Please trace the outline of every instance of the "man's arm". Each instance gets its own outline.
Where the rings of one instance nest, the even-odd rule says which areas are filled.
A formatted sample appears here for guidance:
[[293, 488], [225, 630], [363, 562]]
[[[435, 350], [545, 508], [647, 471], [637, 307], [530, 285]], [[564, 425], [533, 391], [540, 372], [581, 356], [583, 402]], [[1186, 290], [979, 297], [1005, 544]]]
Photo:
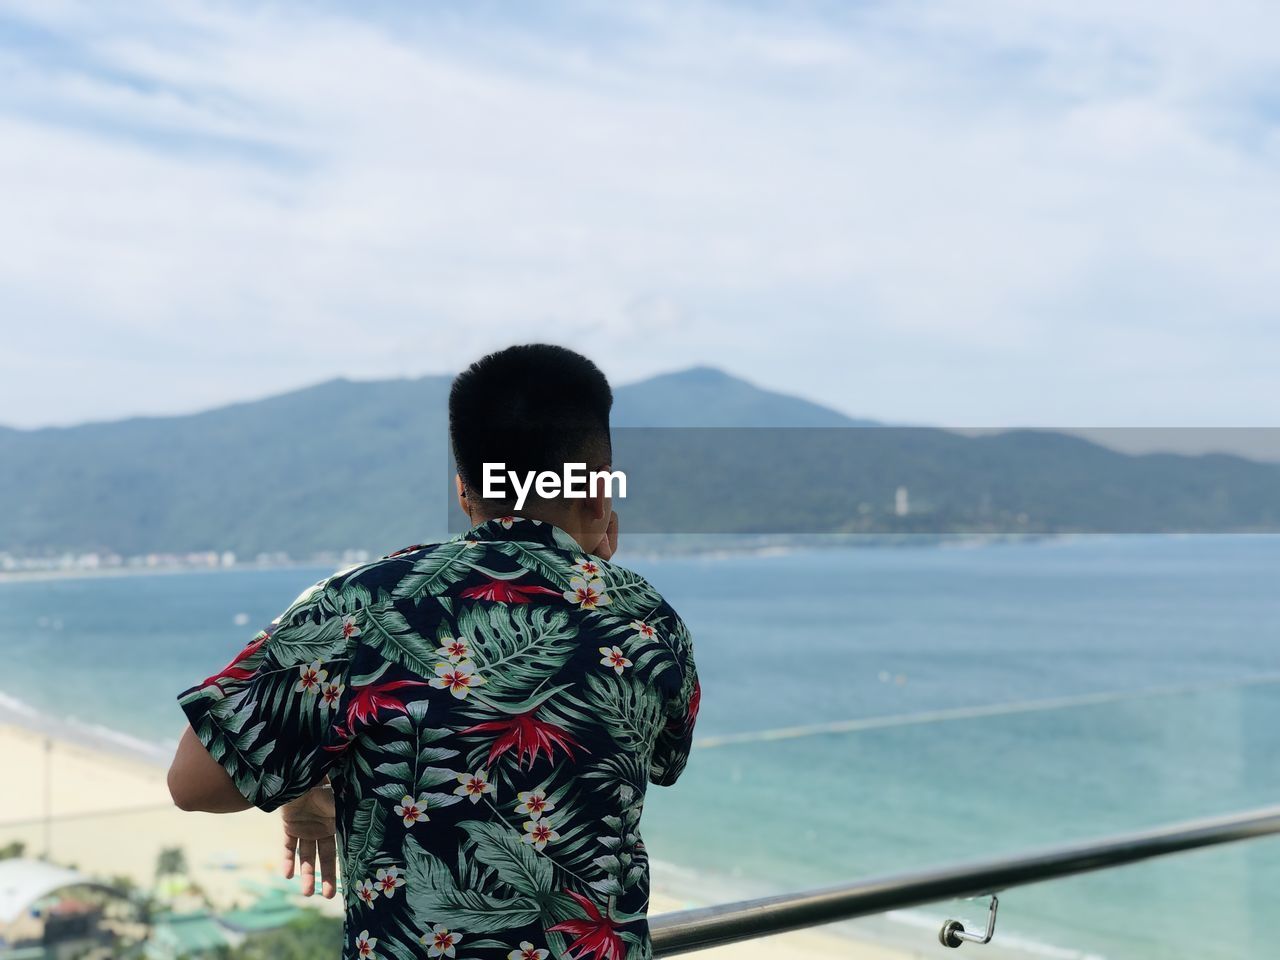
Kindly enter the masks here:
[[239, 812], [253, 806], [240, 792], [227, 772], [214, 760], [188, 724], [181, 738], [167, 777], [168, 786], [174, 802], [181, 810], [217, 813]]
[[[296, 863], [301, 865], [303, 895], [310, 896], [314, 893], [317, 868], [321, 879], [323, 897], [332, 898], [336, 892], [336, 849], [334, 836], [336, 827], [332, 792], [326, 785], [313, 789], [296, 800], [281, 806], [285, 837], [284, 877], [293, 879]], [[229, 775], [211, 756], [188, 724], [181, 738], [168, 774], [168, 785], [175, 804], [185, 812], [233, 813], [248, 809], [253, 805], [242, 796]]]
[[680, 693], [669, 706], [665, 722], [657, 737], [651, 757], [649, 774], [650, 782], [659, 786], [669, 786], [675, 783], [685, 768], [692, 746], [694, 729], [700, 706], [701, 690], [693, 657], [691, 639], [682, 621], [674, 615], [674, 628], [670, 640], [683, 655], [683, 676]]

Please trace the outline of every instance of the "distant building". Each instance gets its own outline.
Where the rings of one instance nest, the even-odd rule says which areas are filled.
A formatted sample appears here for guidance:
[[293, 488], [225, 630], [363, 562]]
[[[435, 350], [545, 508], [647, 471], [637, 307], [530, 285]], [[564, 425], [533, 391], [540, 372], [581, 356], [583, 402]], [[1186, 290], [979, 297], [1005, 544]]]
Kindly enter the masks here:
[[59, 960], [87, 957], [115, 957], [146, 939], [148, 927], [140, 909], [124, 892], [95, 881], [78, 872], [41, 861], [19, 858], [0, 860], [0, 955]]
[[910, 513], [908, 488], [905, 486], [900, 486], [896, 488], [894, 513], [897, 517], [905, 517]]

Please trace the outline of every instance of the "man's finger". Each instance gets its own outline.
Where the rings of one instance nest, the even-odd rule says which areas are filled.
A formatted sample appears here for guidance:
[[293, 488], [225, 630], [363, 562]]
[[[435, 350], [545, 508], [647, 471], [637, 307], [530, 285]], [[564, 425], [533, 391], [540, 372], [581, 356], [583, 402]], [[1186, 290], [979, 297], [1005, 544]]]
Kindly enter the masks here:
[[304, 840], [300, 842], [299, 857], [301, 863], [302, 881], [302, 894], [309, 897], [314, 894], [315, 886], [315, 870], [316, 842], [311, 840]]
[[332, 898], [336, 892], [336, 846], [335, 837], [331, 836], [318, 841], [317, 846], [320, 874], [322, 881], [322, 895], [326, 898]]
[[289, 835], [286, 831], [284, 839], [283, 875], [285, 879], [292, 879], [294, 875], [298, 842], [298, 838]]

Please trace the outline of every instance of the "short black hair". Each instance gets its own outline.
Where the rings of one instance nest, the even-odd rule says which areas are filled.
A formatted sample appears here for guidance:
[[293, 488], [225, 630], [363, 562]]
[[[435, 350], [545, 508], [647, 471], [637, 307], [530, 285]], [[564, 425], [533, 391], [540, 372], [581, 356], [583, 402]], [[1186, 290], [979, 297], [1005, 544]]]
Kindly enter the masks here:
[[449, 397], [449, 431], [457, 470], [470, 496], [480, 497], [485, 462], [502, 462], [520, 474], [550, 470], [560, 474], [568, 462], [584, 462], [590, 470], [609, 464], [611, 454], [609, 419], [613, 397], [606, 377], [591, 360], [567, 348], [546, 344], [522, 344], [486, 355], [454, 378]]

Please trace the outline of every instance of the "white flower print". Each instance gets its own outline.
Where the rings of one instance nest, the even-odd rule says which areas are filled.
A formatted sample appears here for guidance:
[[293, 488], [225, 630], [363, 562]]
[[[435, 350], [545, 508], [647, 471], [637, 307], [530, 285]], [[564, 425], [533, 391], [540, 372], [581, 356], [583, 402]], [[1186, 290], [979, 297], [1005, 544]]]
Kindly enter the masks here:
[[454, 789], [454, 795], [468, 797], [473, 804], [477, 804], [484, 794], [493, 793], [494, 787], [487, 779], [487, 773], [483, 770], [478, 770], [473, 773], [459, 773], [456, 777], [460, 785]]
[[470, 660], [470, 649], [469, 642], [463, 638], [443, 637], [437, 651], [437, 655], [454, 664], [465, 661]]
[[509, 960], [545, 960], [550, 955], [547, 949], [536, 948], [532, 942], [526, 941], [522, 941], [519, 946], [519, 949], [510, 951], [507, 956]]
[[384, 897], [388, 899], [393, 898], [397, 889], [405, 884], [405, 879], [399, 876], [397, 867], [393, 866], [388, 868], [378, 868], [375, 877], [375, 883]]
[[607, 605], [610, 601], [608, 596], [604, 591], [603, 581], [597, 578], [586, 580], [579, 577], [575, 577], [570, 580], [569, 589], [562, 593], [566, 600], [576, 604], [583, 610], [593, 610], [600, 606]]
[[624, 653], [618, 646], [602, 647], [598, 648], [602, 656], [600, 661], [601, 665], [612, 668], [618, 675], [622, 675], [626, 667], [632, 666], [632, 661], [626, 657]]
[[369, 932], [367, 929], [360, 932], [356, 940], [357, 956], [362, 960], [376, 960], [374, 949], [379, 939], [368, 936]]
[[373, 881], [368, 878], [355, 886], [355, 895], [367, 905], [371, 907], [378, 895], [378, 889], [374, 885]]
[[515, 807], [516, 813], [525, 813], [531, 821], [538, 821], [543, 814], [555, 808], [555, 804], [547, 798], [544, 790], [539, 789], [531, 791], [522, 791], [517, 794], [518, 802]]
[[656, 629], [646, 622], [637, 619], [632, 621], [630, 625], [635, 630], [640, 637], [646, 640], [653, 640], [656, 636]]
[[328, 671], [323, 669], [320, 661], [316, 660], [309, 665], [299, 666], [299, 679], [295, 687], [297, 692], [315, 693], [319, 690], [320, 686], [328, 677]]
[[430, 819], [427, 812], [427, 806], [425, 796], [415, 800], [412, 796], [404, 795], [400, 803], [393, 808], [396, 815], [401, 817], [405, 827], [412, 827], [415, 823], [424, 822]]
[[336, 706], [342, 695], [345, 689], [345, 684], [334, 682], [326, 682], [321, 685], [319, 703], [320, 709], [325, 710]]
[[448, 689], [456, 699], [466, 699], [473, 688], [486, 682], [482, 676], [474, 672], [474, 665], [468, 661], [455, 664], [443, 663], [437, 665], [435, 669], [437, 676], [429, 681], [430, 686], [439, 689]]
[[526, 831], [522, 838], [522, 842], [532, 844], [536, 850], [542, 850], [548, 843], [559, 839], [560, 835], [553, 827], [548, 817], [543, 819], [526, 821], [522, 827]]
[[456, 946], [462, 938], [462, 934], [451, 931], [440, 924], [434, 925], [430, 934], [424, 934], [420, 939], [421, 944], [430, 944], [427, 952], [429, 957], [448, 957], [452, 958], [456, 956]]
[[576, 562], [573, 565], [573, 569], [580, 573], [584, 578], [589, 579], [598, 578], [601, 569], [598, 563], [591, 559], [586, 557], [578, 557]]

